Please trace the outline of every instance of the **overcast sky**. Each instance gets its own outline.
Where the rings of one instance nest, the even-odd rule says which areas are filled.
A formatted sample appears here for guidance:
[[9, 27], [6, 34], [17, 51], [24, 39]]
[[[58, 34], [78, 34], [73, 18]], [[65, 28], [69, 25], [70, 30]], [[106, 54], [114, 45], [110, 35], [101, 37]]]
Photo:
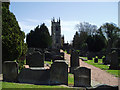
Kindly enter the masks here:
[[74, 35], [77, 30], [75, 27], [75, 25], [81, 22], [89, 22], [90, 24], [97, 25], [98, 27], [98, 28], [103, 24], [107, 22], [111, 23], [112, 22], [116, 24], [118, 24], [118, 2], [11, 2], [10, 7], [10, 11], [14, 13], [21, 28], [21, 30], [25, 32], [25, 34], [29, 33], [31, 29], [32, 30], [38, 25], [42, 25], [40, 24], [45, 23], [48, 28], [49, 28], [49, 32], [51, 33], [51, 20], [54, 16], [56, 20], [60, 17], [61, 21], [61, 31], [65, 38], [65, 42], [70, 42], [73, 38]]

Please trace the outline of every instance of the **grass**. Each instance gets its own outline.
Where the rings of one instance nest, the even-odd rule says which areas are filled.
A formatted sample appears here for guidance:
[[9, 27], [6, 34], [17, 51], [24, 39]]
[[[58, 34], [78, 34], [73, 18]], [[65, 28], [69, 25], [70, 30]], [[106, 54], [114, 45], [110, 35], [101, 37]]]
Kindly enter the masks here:
[[74, 75], [69, 73], [68, 76], [68, 85], [74, 85]]
[[53, 64], [52, 60], [50, 61], [44, 61], [44, 64], [49, 64], [51, 67], [52, 62]]
[[[102, 63], [102, 59], [98, 59], [98, 63], [94, 63], [94, 57], [93, 60], [83, 61], [89, 64], [99, 68], [106, 71], [107, 72], [117, 77], [120, 77], [120, 75], [118, 75], [118, 71], [120, 70], [109, 70], [109, 66], [107, 65], [103, 65]], [[86, 59], [88, 58], [86, 57], [81, 57]]]
[[16, 83], [8, 82], [2, 82], [2, 88], [66, 88], [68, 87], [58, 86], [53, 86], [45, 85], [41, 85], [27, 84]]

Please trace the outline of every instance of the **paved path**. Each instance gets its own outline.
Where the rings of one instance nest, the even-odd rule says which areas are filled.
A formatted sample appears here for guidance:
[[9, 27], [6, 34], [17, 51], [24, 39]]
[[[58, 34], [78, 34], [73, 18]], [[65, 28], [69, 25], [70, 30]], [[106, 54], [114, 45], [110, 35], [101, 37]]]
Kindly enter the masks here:
[[[91, 69], [91, 79], [94, 81], [99, 83], [100, 84], [114, 85], [118, 85], [118, 78], [113, 75], [110, 74], [105, 71], [95, 67], [84, 62], [80, 60], [80, 66], [82, 67], [86, 67]], [[69, 55], [65, 53], [65, 58], [66, 60], [69, 64], [70, 66], [70, 55]]]

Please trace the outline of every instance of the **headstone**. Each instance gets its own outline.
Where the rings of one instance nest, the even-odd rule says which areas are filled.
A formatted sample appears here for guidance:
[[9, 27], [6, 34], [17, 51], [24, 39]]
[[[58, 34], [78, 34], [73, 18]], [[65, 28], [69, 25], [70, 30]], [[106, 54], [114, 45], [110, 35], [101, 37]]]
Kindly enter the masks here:
[[41, 68], [37, 68], [35, 67], [33, 68], [27, 68], [21, 69], [23, 70], [19, 73], [18, 78], [18, 82], [23, 83], [37, 84], [44, 85], [49, 85], [50, 83], [50, 69]]
[[76, 67], [78, 68], [74, 69], [74, 86], [77, 87], [90, 87], [91, 85], [91, 69], [89, 69], [85, 67]]
[[56, 60], [52, 65], [50, 69], [50, 84], [53, 85], [60, 85], [61, 84], [68, 85], [68, 67], [67, 63], [63, 60]]
[[28, 48], [26, 56], [27, 55], [32, 54], [35, 50], [35, 48]]
[[61, 52], [60, 54], [63, 58], [64, 60], [64, 52]]
[[103, 60], [103, 64], [106, 65], [107, 65], [106, 58], [104, 56]]
[[47, 51], [46, 53], [45, 51], [45, 61], [51, 61], [52, 60], [51, 53]]
[[26, 60], [26, 64], [30, 66], [31, 67], [44, 67], [44, 55], [37, 51], [32, 54], [27, 56]]
[[3, 64], [3, 69], [2, 67], [3, 71], [3, 80], [6, 81], [16, 82], [17, 81], [18, 69], [18, 64], [16, 62], [12, 61], [5, 61]]
[[70, 64], [70, 73], [73, 73], [74, 69], [75, 68], [79, 66], [80, 66], [79, 61], [79, 55], [77, 51], [73, 50], [71, 51]]
[[106, 61], [105, 59], [106, 64], [110, 64], [111, 60], [111, 53], [110, 53], [106, 55]]
[[104, 85], [98, 85], [93, 87], [89, 87], [85, 90], [118, 90], [118, 86], [114, 86]]
[[53, 55], [52, 58], [53, 62], [56, 60], [64, 60], [64, 58], [60, 55]]
[[95, 56], [93, 52], [89, 52], [87, 56], [88, 60], [93, 60], [91, 59]]
[[103, 55], [99, 54], [98, 57], [100, 59], [102, 59]]
[[109, 69], [114, 69], [118, 70], [119, 66], [118, 59], [118, 55], [117, 51], [113, 51], [111, 54], [111, 60]]
[[78, 59], [81, 59], [83, 61], [89, 61], [86, 59], [81, 57]]
[[94, 58], [94, 63], [98, 63], [98, 58]]

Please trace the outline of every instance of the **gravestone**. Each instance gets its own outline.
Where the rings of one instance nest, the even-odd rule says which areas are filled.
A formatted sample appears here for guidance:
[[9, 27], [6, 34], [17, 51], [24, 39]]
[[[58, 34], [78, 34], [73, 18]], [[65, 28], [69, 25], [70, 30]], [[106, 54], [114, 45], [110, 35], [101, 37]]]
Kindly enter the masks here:
[[106, 64], [110, 64], [111, 60], [111, 53], [108, 53], [106, 56], [106, 61], [105, 59]]
[[26, 60], [26, 64], [30, 66], [31, 67], [44, 67], [44, 55], [37, 51], [32, 54], [27, 56]]
[[60, 54], [64, 60], [64, 52], [60, 52]]
[[63, 60], [55, 60], [55, 61], [52, 65], [50, 69], [50, 84], [53, 85], [60, 85], [61, 84], [68, 85], [68, 67], [67, 63]]
[[51, 53], [47, 51], [45, 53], [45, 61], [51, 61], [52, 57], [51, 58]]
[[28, 48], [26, 55], [32, 54], [35, 50], [35, 48]]
[[87, 55], [88, 60], [93, 60], [91, 59], [96, 56], [95, 55], [93, 52], [89, 52]]
[[94, 58], [94, 63], [98, 63], [98, 58]]
[[101, 54], [99, 54], [98, 57], [100, 59], [102, 59], [103, 55]]
[[74, 69], [75, 68], [79, 66], [80, 66], [79, 61], [79, 55], [77, 51], [73, 50], [71, 51], [70, 64], [70, 73], [73, 73]]
[[55, 60], [64, 60], [62, 56], [60, 55], [53, 55], [52, 58], [53, 63]]
[[119, 66], [118, 59], [118, 55], [117, 51], [113, 51], [111, 54], [111, 60], [109, 69], [114, 69], [118, 70]]
[[16, 62], [12, 61], [5, 61], [3, 64], [3, 69], [2, 67], [3, 71], [2, 69], [3, 73], [3, 81], [7, 81], [16, 82], [17, 81], [18, 69], [18, 64]]
[[91, 85], [91, 69], [89, 69], [85, 67], [76, 67], [78, 68], [74, 69], [74, 86], [77, 87], [90, 87]]
[[18, 78], [18, 82], [23, 83], [37, 84], [44, 85], [49, 85], [50, 83], [50, 69], [40, 68], [36, 67], [38, 68], [35, 67], [33, 68], [27, 68], [21, 69], [23, 70], [19, 73]]
[[103, 60], [103, 64], [106, 65], [107, 65], [106, 58], [104, 56]]
[[118, 90], [118, 86], [112, 86], [106, 85], [102, 84], [104, 85], [97, 85], [93, 87], [89, 87], [85, 89], [87, 90]]

